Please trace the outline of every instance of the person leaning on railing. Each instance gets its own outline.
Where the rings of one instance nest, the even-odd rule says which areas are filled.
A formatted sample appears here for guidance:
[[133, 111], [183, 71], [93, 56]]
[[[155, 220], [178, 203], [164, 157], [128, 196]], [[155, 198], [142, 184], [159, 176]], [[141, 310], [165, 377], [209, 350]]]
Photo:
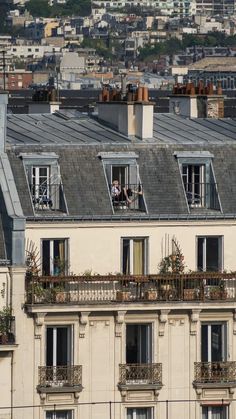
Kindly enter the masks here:
[[131, 204], [136, 198], [135, 196], [133, 199], [130, 198], [134, 195], [142, 195], [142, 191], [140, 187], [139, 187], [137, 192], [135, 189], [133, 189], [125, 187], [121, 187], [118, 180], [114, 180], [112, 183], [111, 194], [113, 203], [119, 203], [126, 200], [127, 204]]

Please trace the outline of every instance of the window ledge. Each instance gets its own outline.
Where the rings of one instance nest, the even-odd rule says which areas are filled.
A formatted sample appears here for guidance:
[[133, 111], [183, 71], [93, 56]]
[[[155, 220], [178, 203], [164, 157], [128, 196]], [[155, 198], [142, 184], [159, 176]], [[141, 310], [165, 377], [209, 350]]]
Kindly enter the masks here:
[[81, 392], [83, 388], [82, 385], [73, 386], [69, 386], [69, 385], [67, 386], [51, 386], [45, 387], [41, 386], [37, 386], [37, 392], [40, 393], [64, 393]]
[[144, 384], [140, 382], [141, 383], [133, 384], [118, 384], [118, 389], [121, 391], [138, 390], [138, 391], [155, 390], [160, 390], [163, 386], [163, 384], [162, 383], [150, 384]]
[[205, 382], [206, 383], [196, 382], [194, 380], [193, 385], [193, 386], [195, 389], [202, 388], [202, 389], [209, 388], [229, 388], [236, 387], [236, 381], [231, 381], [225, 382], [227, 381], [221, 382], [213, 382], [215, 383], [207, 382], [209, 383]]

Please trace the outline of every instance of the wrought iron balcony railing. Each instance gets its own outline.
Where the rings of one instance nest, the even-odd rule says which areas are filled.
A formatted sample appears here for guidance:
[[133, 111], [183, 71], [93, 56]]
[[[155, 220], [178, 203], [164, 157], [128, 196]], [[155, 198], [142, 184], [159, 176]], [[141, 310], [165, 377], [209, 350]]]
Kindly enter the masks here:
[[162, 386], [162, 363], [149, 363], [145, 364], [119, 364], [120, 376], [119, 386], [130, 385], [151, 385]]
[[53, 184], [44, 182], [43, 184], [36, 185], [31, 184], [30, 187], [31, 195], [34, 208], [36, 211], [53, 210], [59, 210], [64, 211], [65, 209], [64, 197], [62, 183]]
[[82, 386], [82, 365], [70, 365], [66, 366], [39, 366], [39, 388], [44, 387], [64, 387], [62, 386], [71, 387], [78, 387]]
[[145, 211], [144, 196], [143, 188], [140, 183], [136, 184], [131, 184], [121, 185], [112, 183], [114, 184], [110, 185], [110, 191], [111, 197], [114, 210], [121, 211], [127, 211], [132, 210]]
[[186, 183], [184, 181], [184, 186], [187, 200], [190, 207], [203, 207], [218, 210], [220, 209], [217, 187], [216, 183], [196, 183], [198, 182]]
[[224, 383], [236, 383], [236, 361], [229, 361], [221, 362], [195, 362], [194, 367], [194, 372], [195, 376], [194, 383], [197, 384]]
[[196, 302], [200, 301], [209, 303], [217, 301], [228, 302], [236, 302], [236, 273], [204, 272], [195, 272], [197, 273], [179, 274], [135, 275], [131, 275], [127, 276], [123, 275], [67, 276], [39, 276], [32, 277], [28, 274], [26, 282], [27, 298], [27, 304], [53, 304], [78, 303], [82, 304], [93, 302], [101, 303], [117, 301], [118, 302], [150, 301], [163, 302], [171, 301]]

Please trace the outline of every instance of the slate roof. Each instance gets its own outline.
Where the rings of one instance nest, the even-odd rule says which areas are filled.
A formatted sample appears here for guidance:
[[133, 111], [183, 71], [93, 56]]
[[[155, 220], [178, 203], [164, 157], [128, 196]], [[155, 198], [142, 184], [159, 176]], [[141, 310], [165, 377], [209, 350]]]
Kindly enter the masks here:
[[[100, 123], [94, 118], [79, 115], [78, 118], [65, 118], [58, 115], [43, 115], [8, 115], [7, 142], [8, 153], [24, 215], [29, 218], [41, 219], [34, 215], [23, 163], [19, 157], [20, 153], [54, 152], [58, 155], [62, 180], [68, 211], [67, 216], [63, 215], [64, 219], [76, 218], [81, 219], [115, 219], [123, 217], [134, 218], [186, 218], [197, 217], [210, 218], [236, 216], [236, 120], [230, 119], [215, 120], [211, 119], [198, 119], [192, 120], [169, 114], [158, 114], [154, 116], [154, 134], [152, 139], [143, 141], [136, 139], [129, 139], [108, 127]], [[99, 152], [135, 152], [138, 156], [139, 171], [147, 207], [147, 213], [128, 213], [113, 214], [107, 183], [102, 163], [98, 156]], [[222, 208], [222, 212], [204, 209], [189, 212], [183, 187], [178, 162], [173, 152], [180, 151], [208, 151], [214, 155], [213, 166]], [[62, 215], [53, 213], [49, 215], [55, 218]]]

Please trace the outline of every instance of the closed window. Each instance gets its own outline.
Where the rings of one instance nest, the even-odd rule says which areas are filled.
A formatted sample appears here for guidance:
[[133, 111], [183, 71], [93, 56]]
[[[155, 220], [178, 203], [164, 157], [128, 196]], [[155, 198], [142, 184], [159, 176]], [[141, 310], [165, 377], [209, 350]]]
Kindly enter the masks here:
[[59, 411], [55, 412], [51, 411], [47, 411], [49, 412], [46, 412], [46, 419], [71, 419], [73, 418], [72, 413], [72, 411]]
[[202, 419], [229, 419], [227, 406], [203, 406], [202, 409]]
[[147, 408], [143, 407], [145, 408], [128, 408], [127, 411], [127, 419], [153, 419], [153, 409], [149, 407]]
[[147, 273], [147, 238], [122, 238], [122, 273], [125, 275], [131, 275], [129, 274], [138, 275], [142, 275]]
[[46, 276], [50, 276], [65, 275], [68, 271], [68, 254], [67, 243], [68, 243], [66, 239], [42, 239], [42, 274]]

